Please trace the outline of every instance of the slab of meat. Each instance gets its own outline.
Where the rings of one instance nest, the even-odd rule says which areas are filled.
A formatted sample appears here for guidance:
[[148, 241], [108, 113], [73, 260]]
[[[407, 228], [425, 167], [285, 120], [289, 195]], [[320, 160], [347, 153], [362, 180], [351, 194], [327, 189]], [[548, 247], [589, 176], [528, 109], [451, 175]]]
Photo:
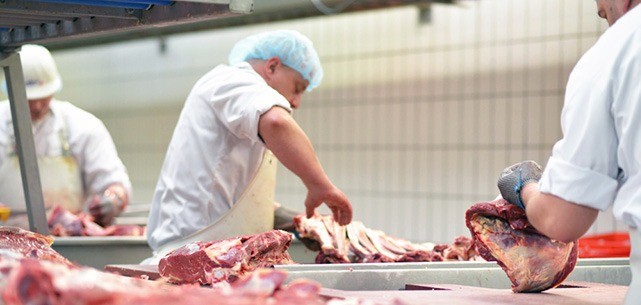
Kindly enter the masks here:
[[316, 259], [316, 263], [349, 263], [350, 261], [347, 255], [349, 246], [343, 236], [337, 239], [336, 236], [341, 236], [341, 232], [335, 232], [337, 227], [330, 223], [334, 220], [330, 217], [325, 217], [317, 216], [310, 218], [299, 215], [294, 218], [294, 224], [301, 237], [306, 237], [317, 241], [320, 245], [321, 250]]
[[[285, 285], [287, 274], [283, 271], [259, 268], [231, 284], [220, 285], [215, 288], [203, 287], [199, 285], [172, 285], [162, 281], [150, 281], [103, 272], [92, 268], [72, 264], [48, 247], [53, 238], [16, 228], [0, 226], [0, 304], [9, 305], [171, 305], [179, 304], [236, 305], [325, 305], [329, 302], [319, 295], [321, 287], [316, 283], [305, 279], [297, 280]], [[269, 251], [277, 251], [292, 239], [281, 238], [273, 242], [260, 242], [260, 237], [247, 239], [243, 245], [248, 255], [263, 255], [270, 256]], [[399, 303], [375, 303], [358, 300], [336, 300], [328, 301], [334, 305], [354, 305], [358, 304], [381, 305], [395, 305]], [[261, 236], [266, 239], [274, 238], [273, 234], [280, 235], [280, 231]], [[260, 266], [261, 262], [253, 265]]]
[[496, 261], [506, 273], [512, 284], [512, 291], [517, 292], [537, 292], [556, 287], [567, 277], [574, 268], [577, 260], [577, 242], [565, 243], [551, 239], [541, 234], [531, 226], [526, 217], [524, 210], [508, 203], [504, 198], [490, 202], [482, 202], [474, 204], [466, 211], [466, 223], [475, 241], [478, 252], [485, 259], [489, 261]]
[[47, 219], [49, 228], [52, 235], [59, 236], [143, 236], [145, 233], [145, 227], [134, 225], [112, 225], [107, 227], [103, 227], [94, 222], [93, 217], [84, 213], [74, 214], [66, 210], [58, 204], [47, 212]]
[[240, 279], [240, 285], [225, 286], [221, 288], [202, 288], [196, 285], [185, 285], [181, 286], [120, 276], [85, 267], [72, 269], [64, 266], [34, 259], [23, 259], [15, 263], [3, 287], [2, 296], [5, 305], [67, 305], [71, 304], [78, 305], [148, 305], [200, 304], [215, 305], [288, 305], [300, 304], [321, 305], [326, 303], [318, 294], [318, 284], [310, 282], [283, 284], [287, 274], [281, 271], [271, 270], [260, 270], [250, 275], [248, 280]]
[[276, 264], [294, 264], [287, 250], [291, 242], [292, 236], [287, 231], [273, 230], [264, 233], [227, 239], [219, 241], [201, 242], [193, 242], [171, 252], [161, 259], [158, 266], [160, 275], [168, 281], [176, 284], [197, 283], [204, 285], [225, 281], [232, 282], [241, 276], [258, 268], [270, 267]]
[[26, 258], [32, 258], [49, 261], [69, 266], [75, 265], [50, 247], [53, 242], [52, 237], [14, 227], [0, 227], [0, 257], [6, 257], [15, 259]]
[[365, 227], [363, 223], [358, 221], [352, 221], [348, 226], [340, 226], [333, 219], [331, 215], [316, 215], [310, 219], [303, 215], [297, 215], [294, 220], [295, 226], [301, 237], [313, 239], [319, 242], [322, 248], [316, 258], [316, 263], [360, 263], [383, 262], [425, 262], [449, 260], [475, 260], [477, 256], [471, 239], [467, 237], [459, 237], [452, 245], [444, 244], [435, 248], [433, 244], [417, 244], [401, 239], [392, 237], [379, 230], [375, 230]]

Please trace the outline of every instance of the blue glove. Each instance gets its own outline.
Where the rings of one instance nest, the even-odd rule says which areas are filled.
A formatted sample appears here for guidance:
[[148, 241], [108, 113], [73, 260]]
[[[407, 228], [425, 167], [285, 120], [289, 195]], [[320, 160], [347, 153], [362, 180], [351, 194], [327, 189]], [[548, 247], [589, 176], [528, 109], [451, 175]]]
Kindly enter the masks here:
[[124, 200], [114, 192], [108, 189], [103, 194], [94, 196], [88, 208], [90, 214], [94, 217], [94, 221], [98, 224], [102, 226], [107, 226], [111, 224], [116, 216], [120, 214], [124, 208]]
[[542, 169], [535, 161], [524, 161], [519, 163], [518, 163], [504, 169], [499, 178], [497, 184], [502, 197], [510, 203], [515, 205], [523, 209], [525, 208], [521, 198], [521, 192], [525, 185], [529, 183], [534, 183], [540, 180], [542, 173]]

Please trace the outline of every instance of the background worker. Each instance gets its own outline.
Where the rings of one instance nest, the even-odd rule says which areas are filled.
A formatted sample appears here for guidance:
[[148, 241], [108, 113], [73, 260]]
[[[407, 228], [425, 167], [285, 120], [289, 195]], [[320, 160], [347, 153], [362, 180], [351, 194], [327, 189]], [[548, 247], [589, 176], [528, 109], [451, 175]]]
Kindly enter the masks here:
[[[93, 216], [97, 223], [104, 226], [112, 223], [115, 216], [121, 213], [130, 200], [131, 194], [131, 184], [125, 167], [119, 158], [111, 136], [102, 122], [93, 115], [65, 101], [59, 101], [53, 96], [62, 89], [62, 81], [53, 58], [47, 49], [38, 45], [24, 45], [19, 52], [24, 75], [26, 92], [30, 111], [33, 135], [45, 205], [48, 210], [54, 205], [60, 205], [72, 213], [86, 212]], [[8, 101], [2, 101], [0, 105], [0, 202], [10, 207], [12, 216], [3, 224], [28, 228], [28, 222], [10, 108]]]
[[565, 102], [561, 118], [563, 138], [555, 144], [552, 154], [544, 171], [533, 161], [521, 162], [505, 169], [499, 178], [498, 185], [504, 199], [525, 209], [528, 219], [535, 228], [550, 238], [566, 242], [577, 240], [591, 227], [599, 212], [612, 207], [615, 217], [628, 225], [631, 243], [630, 263], [632, 272], [632, 281], [625, 300], [625, 305], [638, 304], [641, 299], [641, 188], [641, 87], [638, 83], [638, 77], [641, 73], [641, 11], [640, 0], [597, 0], [598, 15], [607, 21], [610, 27], [599, 39], [595, 45], [583, 55], [571, 73], [566, 89]]
[[[305, 202], [306, 214], [311, 217], [317, 207], [324, 203], [330, 208], [336, 220], [343, 225], [348, 224], [352, 217], [352, 207], [345, 194], [332, 183], [324, 171], [307, 136], [293, 118], [291, 112], [300, 106], [303, 93], [311, 90], [320, 84], [323, 73], [320, 61], [311, 41], [296, 31], [281, 30], [250, 36], [238, 42], [231, 51], [228, 65], [219, 65], [199, 79], [188, 96], [171, 140], [152, 202], [147, 231], [148, 242], [157, 255], [145, 263], [155, 263], [167, 252], [194, 240], [216, 240], [233, 236], [263, 232], [274, 228], [274, 198], [277, 160], [281, 162], [301, 179], [308, 191]], [[277, 218], [291, 218], [295, 213], [277, 208]]]

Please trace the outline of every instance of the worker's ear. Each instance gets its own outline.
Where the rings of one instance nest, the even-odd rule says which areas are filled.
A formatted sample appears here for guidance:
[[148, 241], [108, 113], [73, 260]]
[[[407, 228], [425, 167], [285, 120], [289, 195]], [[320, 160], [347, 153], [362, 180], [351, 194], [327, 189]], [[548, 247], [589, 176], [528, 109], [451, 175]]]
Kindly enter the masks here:
[[274, 74], [279, 66], [282, 64], [279, 58], [277, 57], [274, 57], [270, 58], [266, 61], [267, 73], [270, 75]]

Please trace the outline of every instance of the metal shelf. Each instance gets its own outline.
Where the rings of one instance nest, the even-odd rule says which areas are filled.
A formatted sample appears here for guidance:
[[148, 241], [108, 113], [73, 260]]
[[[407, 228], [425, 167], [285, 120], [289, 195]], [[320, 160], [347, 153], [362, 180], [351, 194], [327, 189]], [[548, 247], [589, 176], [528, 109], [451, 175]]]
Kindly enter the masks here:
[[164, 27], [229, 17], [251, 13], [253, 9], [253, 0], [209, 0], [207, 3], [203, 2], [156, 0], [5, 0], [0, 2], [0, 49], [16, 48], [25, 43], [34, 43], [45, 44], [51, 41], [58, 42], [98, 36], [148, 28]]

